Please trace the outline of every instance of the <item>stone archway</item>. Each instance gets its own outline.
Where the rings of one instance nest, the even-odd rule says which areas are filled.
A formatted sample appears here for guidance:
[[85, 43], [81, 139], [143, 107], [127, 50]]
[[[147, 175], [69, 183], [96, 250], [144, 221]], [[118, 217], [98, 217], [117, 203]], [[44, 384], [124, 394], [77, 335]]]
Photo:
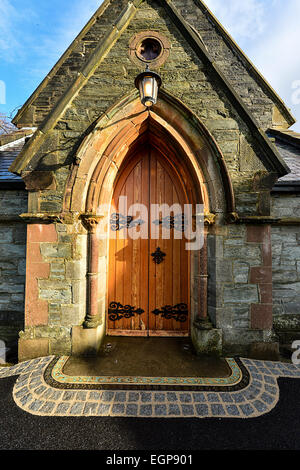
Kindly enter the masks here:
[[94, 129], [81, 145], [66, 188], [64, 204], [64, 213], [70, 212], [80, 215], [88, 232], [88, 260], [87, 287], [88, 297], [85, 327], [92, 330], [102, 323], [102, 334], [105, 333], [104, 323], [107, 288], [106, 276], [107, 272], [108, 246], [102, 242], [100, 248], [97, 233], [98, 223], [108, 215], [98, 210], [109, 205], [112, 199], [115, 180], [122, 163], [130, 151], [137, 145], [140, 140], [150, 135], [153, 142], [158, 143], [162, 151], [176, 155], [181, 161], [185, 172], [189, 175], [191, 186], [190, 191], [194, 201], [204, 206], [206, 228], [203, 247], [200, 252], [194, 253], [191, 262], [191, 321], [192, 339], [200, 336], [193, 331], [195, 325], [200, 325], [200, 331], [212, 328], [207, 317], [207, 237], [209, 226], [214, 223], [216, 216], [224, 220], [227, 216], [234, 217], [235, 211], [234, 194], [223, 156], [215, 140], [194, 114], [178, 100], [166, 93], [161, 92], [158, 104], [149, 111], [142, 106], [136, 93], [132, 93], [107, 112], [97, 123]]

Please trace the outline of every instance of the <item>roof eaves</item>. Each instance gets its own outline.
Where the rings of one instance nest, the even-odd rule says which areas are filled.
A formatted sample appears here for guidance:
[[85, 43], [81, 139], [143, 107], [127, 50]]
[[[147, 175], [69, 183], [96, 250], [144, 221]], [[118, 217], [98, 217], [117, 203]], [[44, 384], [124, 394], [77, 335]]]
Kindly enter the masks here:
[[268, 134], [283, 142], [288, 143], [298, 148], [300, 147], [300, 133], [295, 132], [295, 131], [283, 129], [269, 129], [268, 128], [267, 133]]

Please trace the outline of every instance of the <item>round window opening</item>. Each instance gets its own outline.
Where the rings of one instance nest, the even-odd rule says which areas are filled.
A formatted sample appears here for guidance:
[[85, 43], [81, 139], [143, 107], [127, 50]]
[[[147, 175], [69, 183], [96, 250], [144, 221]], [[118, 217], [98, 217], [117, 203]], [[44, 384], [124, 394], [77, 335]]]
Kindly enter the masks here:
[[152, 61], [157, 59], [161, 54], [163, 49], [161, 42], [154, 38], [145, 38], [136, 49], [137, 54], [140, 59], [149, 62], [147, 61]]

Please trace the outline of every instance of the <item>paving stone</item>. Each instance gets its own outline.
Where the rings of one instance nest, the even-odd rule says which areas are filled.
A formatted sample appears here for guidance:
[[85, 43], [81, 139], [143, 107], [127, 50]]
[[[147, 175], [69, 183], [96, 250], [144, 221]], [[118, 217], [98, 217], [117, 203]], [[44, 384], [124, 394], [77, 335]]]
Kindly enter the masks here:
[[21, 397], [20, 402], [23, 406], [27, 405], [31, 400], [32, 402], [32, 394], [30, 393], [27, 394]]
[[137, 392], [129, 392], [128, 397], [128, 401], [131, 402], [138, 402], [139, 400], [139, 393]]
[[110, 406], [109, 404], [105, 404], [101, 403], [98, 408], [97, 410], [97, 414], [103, 416], [103, 415], [106, 416], [109, 414]]
[[93, 391], [89, 393], [89, 395], [88, 399], [91, 400], [100, 401], [101, 397], [101, 392]]
[[258, 396], [259, 392], [259, 390], [257, 388], [253, 387], [248, 387], [250, 388], [243, 392], [246, 399], [251, 400]]
[[195, 413], [194, 406], [192, 405], [185, 405], [183, 404], [181, 405], [182, 413], [185, 416], [193, 416]]
[[176, 402], [178, 399], [177, 394], [172, 392], [167, 392], [166, 395], [167, 401], [170, 402]]
[[237, 406], [235, 405], [226, 405], [226, 409], [228, 414], [232, 416], [239, 416], [240, 414], [240, 412]]
[[52, 394], [50, 398], [53, 400], [59, 400], [61, 397], [63, 393], [63, 391], [59, 390], [52, 390]]
[[114, 401], [117, 402], [125, 402], [126, 400], [126, 392], [116, 392], [115, 394]]
[[56, 402], [50, 401], [46, 401], [42, 407], [39, 411], [42, 413], [47, 413], [47, 414], [52, 412], [56, 405]]
[[154, 410], [156, 416], [166, 416], [167, 412], [167, 406], [163, 404], [158, 404], [160, 405], [155, 405]]
[[241, 393], [234, 393], [233, 395], [233, 399], [235, 403], [239, 403], [243, 402], [245, 398], [243, 394]]
[[264, 402], [268, 404], [272, 404], [274, 400], [274, 397], [266, 393], [263, 393], [261, 396], [261, 398]]
[[73, 399], [74, 399], [74, 398], [76, 394], [76, 392], [72, 391], [65, 391], [62, 397], [62, 400], [65, 401], [69, 401]]
[[208, 416], [209, 412], [208, 407], [208, 405], [204, 404], [198, 404], [200, 405], [195, 405], [196, 413], [200, 416]]
[[144, 402], [151, 402], [152, 398], [152, 394], [150, 393], [145, 392], [141, 392], [141, 401]]
[[207, 396], [208, 401], [211, 402], [219, 402], [220, 400], [219, 395], [216, 393], [208, 393]]
[[126, 415], [133, 416], [137, 416], [138, 410], [138, 405], [134, 404], [127, 404], [126, 409]]
[[85, 391], [78, 391], [76, 395], [76, 400], [80, 400], [85, 401], [87, 398], [87, 392]]
[[166, 397], [165, 393], [155, 393], [154, 396], [154, 400], [157, 402], [164, 402], [166, 398]]
[[140, 408], [140, 415], [145, 416], [152, 416], [152, 405], [141, 405]]
[[253, 380], [251, 383], [252, 386], [258, 388], [259, 390], [262, 386], [262, 382], [261, 381]]
[[168, 414], [170, 415], [174, 415], [178, 416], [181, 415], [181, 411], [178, 405], [176, 404], [172, 403], [168, 405]]
[[25, 386], [25, 387], [21, 389], [15, 394], [16, 398], [19, 398], [29, 393], [29, 390], [27, 386]]
[[101, 399], [102, 401], [109, 402], [113, 400], [114, 396], [114, 392], [106, 391], [105, 390], [102, 394]]
[[207, 399], [205, 394], [203, 393], [201, 393], [197, 392], [193, 394], [194, 401], [197, 402], [206, 402]]
[[229, 393], [222, 393], [221, 392], [220, 397], [223, 402], [229, 403], [232, 403], [233, 401], [232, 395]]
[[95, 414], [98, 406], [98, 404], [94, 402], [86, 402], [83, 410], [83, 414], [86, 415], [91, 415]]
[[77, 402], [73, 404], [72, 405], [69, 411], [69, 414], [74, 415], [78, 415], [82, 414], [85, 404], [82, 400], [81, 402]]
[[251, 415], [255, 412], [254, 411], [253, 407], [249, 404], [245, 404], [243, 405], [239, 405], [239, 406], [241, 410], [246, 416], [250, 416]]
[[192, 395], [189, 393], [181, 393], [179, 397], [180, 401], [180, 402], [185, 403], [191, 403], [192, 401]]
[[213, 416], [224, 416], [226, 414], [224, 408], [221, 404], [211, 404], [211, 411]]
[[116, 415], [123, 414], [125, 411], [125, 405], [121, 403], [117, 403], [112, 406], [112, 414], [118, 414]]
[[30, 405], [28, 409], [32, 411], [38, 411], [42, 406], [43, 404], [44, 406], [45, 402], [41, 400], [34, 400]]
[[266, 384], [265, 387], [266, 392], [270, 393], [271, 394], [276, 395], [277, 391], [276, 387]]
[[263, 377], [261, 374], [253, 373], [252, 376], [253, 379], [260, 381], [262, 381]]
[[261, 412], [265, 412], [267, 410], [267, 406], [261, 401], [259, 400], [255, 400], [253, 403], [253, 404], [257, 410], [257, 411]]
[[57, 414], [66, 414], [68, 411], [70, 407], [70, 404], [66, 402], [62, 403], [60, 403], [58, 404], [56, 409], [55, 412]]

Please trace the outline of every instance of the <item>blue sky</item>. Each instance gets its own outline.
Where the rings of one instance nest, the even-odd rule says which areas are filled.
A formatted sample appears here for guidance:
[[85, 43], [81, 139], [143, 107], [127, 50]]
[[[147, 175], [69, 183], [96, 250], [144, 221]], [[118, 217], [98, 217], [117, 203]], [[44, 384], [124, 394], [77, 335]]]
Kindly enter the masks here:
[[[6, 86], [6, 104], [0, 104], [0, 113], [10, 113], [16, 108], [23, 104], [45, 76], [101, 3], [102, 0], [23, 0], [0, 0], [0, 103], [1, 101], [1, 80]], [[300, 0], [206, 0], [206, 3], [282, 98], [299, 121], [293, 128], [300, 131], [300, 29], [299, 25], [300, 11]]]

